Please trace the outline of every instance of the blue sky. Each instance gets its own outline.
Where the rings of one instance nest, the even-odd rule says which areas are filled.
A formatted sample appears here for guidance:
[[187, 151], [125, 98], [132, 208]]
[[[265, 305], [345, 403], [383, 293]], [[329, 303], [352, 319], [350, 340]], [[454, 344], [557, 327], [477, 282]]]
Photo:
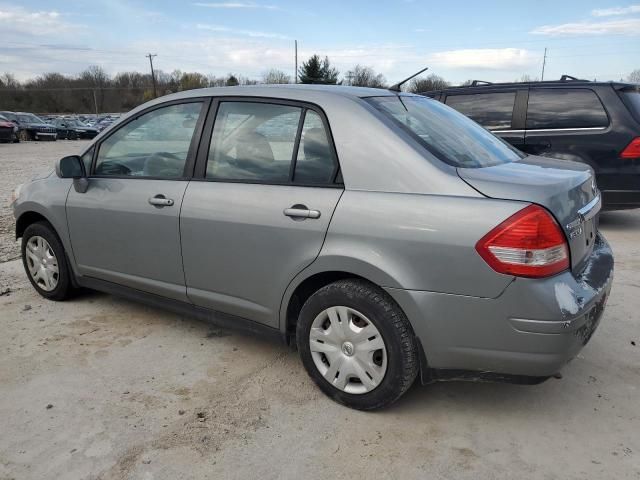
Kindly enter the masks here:
[[357, 63], [371, 66], [393, 82], [429, 65], [431, 71], [455, 83], [474, 78], [492, 81], [517, 79], [523, 75], [540, 77], [544, 47], [549, 48], [545, 78], [557, 78], [564, 73], [592, 79], [619, 80], [640, 66], [640, 4], [611, 1], [477, 1], [437, 2], [414, 0], [305, 2], [288, 0], [220, 1], [64, 0], [4, 2], [0, 0], [0, 72], [11, 72], [21, 79], [52, 71], [74, 74], [91, 65], [100, 65], [110, 73], [133, 70], [146, 71], [148, 62], [144, 55], [148, 52], [156, 53], [155, 67], [168, 72], [176, 69], [219, 75], [231, 72], [257, 79], [269, 68], [277, 68], [293, 74], [293, 40], [298, 39], [300, 60], [314, 53], [328, 56], [342, 73]]

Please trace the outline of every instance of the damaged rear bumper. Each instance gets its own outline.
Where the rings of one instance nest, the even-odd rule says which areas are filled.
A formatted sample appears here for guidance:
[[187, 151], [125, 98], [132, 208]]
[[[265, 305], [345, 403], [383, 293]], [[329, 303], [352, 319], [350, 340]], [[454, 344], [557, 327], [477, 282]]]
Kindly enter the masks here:
[[[593, 251], [579, 276], [569, 271], [544, 279], [516, 278], [499, 297], [491, 299], [430, 292], [387, 289], [407, 314], [424, 349], [423, 380], [450, 378], [498, 379], [535, 377], [543, 379], [554, 374], [583, 348], [591, 338], [602, 317], [613, 279], [613, 254], [606, 240], [598, 233]], [[536, 383], [529, 380], [520, 383]]]

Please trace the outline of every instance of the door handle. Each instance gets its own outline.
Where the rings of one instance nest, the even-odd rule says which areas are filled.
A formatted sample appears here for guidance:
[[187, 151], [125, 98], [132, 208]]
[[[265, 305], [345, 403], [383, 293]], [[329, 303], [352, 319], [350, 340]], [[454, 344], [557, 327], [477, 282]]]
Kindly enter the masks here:
[[308, 209], [305, 205], [295, 205], [290, 208], [288, 208], [283, 211], [284, 215], [292, 218], [296, 220], [300, 219], [301, 220], [309, 218], [312, 219], [317, 219], [321, 217], [321, 212], [317, 210]]
[[166, 198], [164, 195], [160, 194], [157, 195], [148, 199], [149, 204], [159, 207], [169, 206], [173, 206], [174, 202], [173, 199]]

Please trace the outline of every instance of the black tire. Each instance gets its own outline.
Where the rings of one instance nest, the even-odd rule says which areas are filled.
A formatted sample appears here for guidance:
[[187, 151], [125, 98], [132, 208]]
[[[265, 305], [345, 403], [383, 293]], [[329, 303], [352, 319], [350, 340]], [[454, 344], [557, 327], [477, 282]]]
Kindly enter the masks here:
[[[367, 281], [356, 279], [347, 279], [337, 281], [322, 288], [313, 294], [303, 305], [298, 321], [296, 337], [298, 349], [304, 366], [310, 376], [323, 392], [339, 403], [349, 407], [361, 410], [371, 410], [385, 407], [393, 403], [405, 393], [414, 382], [419, 370], [418, 346], [411, 326], [405, 314], [390, 296], [383, 290]], [[309, 336], [312, 324], [318, 315], [326, 309], [335, 306], [345, 306], [361, 312], [378, 330], [382, 335], [387, 353], [387, 369], [384, 377], [377, 387], [367, 393], [355, 394], [346, 392], [337, 388], [326, 380], [315, 365], [311, 352]]]
[[[47, 221], [42, 221], [31, 224], [24, 231], [22, 238], [21, 250], [23, 265], [28, 278], [35, 290], [42, 296], [50, 300], [61, 301], [69, 298], [73, 291], [73, 286], [71, 280], [71, 273], [66, 258], [64, 248], [58, 236], [52, 226]], [[58, 266], [58, 278], [56, 287], [52, 290], [48, 291], [40, 287], [32, 277], [30, 273], [25, 252], [28, 241], [35, 236], [39, 236], [45, 239], [49, 244], [55, 255]]]

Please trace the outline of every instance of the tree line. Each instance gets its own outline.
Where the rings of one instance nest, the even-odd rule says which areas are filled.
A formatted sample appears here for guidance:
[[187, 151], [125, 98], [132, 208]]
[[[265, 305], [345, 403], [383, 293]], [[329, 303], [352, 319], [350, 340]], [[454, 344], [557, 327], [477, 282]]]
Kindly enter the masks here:
[[[100, 66], [91, 66], [75, 77], [58, 73], [47, 73], [32, 79], [20, 82], [10, 73], [0, 74], [0, 110], [46, 113], [113, 113], [127, 111], [155, 97], [151, 73], [121, 72], [111, 77]], [[198, 72], [183, 72], [178, 70], [168, 73], [159, 70], [155, 71], [156, 96], [187, 90], [208, 87], [263, 84], [280, 84], [297, 83], [358, 86], [376, 88], [388, 88], [389, 84], [384, 76], [368, 66], [357, 64], [342, 75], [330, 62], [329, 58], [313, 55], [298, 68], [296, 79], [281, 70], [273, 69], [266, 71], [259, 80], [230, 73], [225, 76], [206, 75]], [[405, 91], [416, 93], [445, 88], [451, 84], [438, 75], [431, 74], [413, 79], [403, 87]], [[640, 70], [634, 70], [627, 81], [638, 82], [640, 78]], [[471, 84], [470, 79], [462, 85]], [[520, 80], [530, 79], [525, 75]]]

